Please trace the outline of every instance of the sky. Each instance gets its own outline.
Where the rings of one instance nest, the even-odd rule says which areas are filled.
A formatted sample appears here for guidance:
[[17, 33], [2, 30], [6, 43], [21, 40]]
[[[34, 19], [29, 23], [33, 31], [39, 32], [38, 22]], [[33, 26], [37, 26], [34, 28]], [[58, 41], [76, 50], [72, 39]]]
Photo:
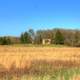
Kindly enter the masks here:
[[18, 36], [23, 32], [29, 29], [39, 30], [40, 29], [51, 29], [56, 28], [73, 29], [80, 29], [80, 0], [0, 0], [0, 35], [2, 36], [9, 35]]

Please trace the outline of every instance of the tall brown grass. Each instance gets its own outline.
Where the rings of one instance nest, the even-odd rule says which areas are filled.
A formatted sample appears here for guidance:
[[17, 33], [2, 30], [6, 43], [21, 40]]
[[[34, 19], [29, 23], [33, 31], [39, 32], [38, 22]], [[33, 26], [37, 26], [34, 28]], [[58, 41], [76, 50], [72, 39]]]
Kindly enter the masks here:
[[25, 74], [29, 75], [29, 76], [33, 75], [37, 76], [35, 75], [40, 75], [40, 76], [49, 74], [52, 75], [52, 74], [57, 72], [58, 70], [65, 69], [78, 68], [80, 68], [80, 48], [70, 48], [66, 47], [62, 48], [48, 47], [22, 47], [6, 46], [0, 46], [0, 77], [2, 77], [6, 75], [9, 75], [19, 77]]

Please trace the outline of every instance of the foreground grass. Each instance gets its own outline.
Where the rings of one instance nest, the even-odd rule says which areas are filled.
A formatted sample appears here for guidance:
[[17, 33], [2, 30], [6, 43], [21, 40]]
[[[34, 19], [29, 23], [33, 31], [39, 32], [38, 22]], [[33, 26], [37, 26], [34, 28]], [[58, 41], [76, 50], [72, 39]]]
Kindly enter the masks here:
[[1, 46], [0, 49], [0, 80], [80, 80], [80, 48], [70, 48], [64, 47], [66, 48], [61, 47], [63, 48], [47, 47], [41, 47], [41, 46], [37, 48], [38, 47], [24, 47], [27, 45], [23, 46], [25, 45], [22, 46], [22, 45], [18, 47], [18, 45], [13, 45], [15, 46]]
[[[21, 80], [80, 80], [80, 78], [78, 78], [80, 74], [80, 69], [77, 68], [76, 69], [67, 69], [67, 70], [66, 69], [62, 69], [53, 73], [52, 74], [51, 73], [46, 75], [39, 76], [37, 75], [37, 76], [34, 76], [34, 75], [33, 76], [24, 75], [21, 77]], [[50, 75], [51, 74], [51, 75]]]
[[41, 75], [34, 75], [36, 74], [32, 75], [25, 74], [19, 77], [11, 76], [13, 75], [7, 75], [7, 73], [4, 77], [0, 78], [0, 80], [80, 80], [80, 69], [78, 68], [74, 68], [70, 69], [61, 69], [52, 73]]
[[[58, 66], [55, 64], [51, 62], [41, 61], [32, 61], [31, 67], [28, 69], [26, 67], [23, 69], [17, 69], [14, 65], [13, 68], [8, 71], [4, 72], [1, 72], [0, 75], [0, 77], [1, 75], [0, 80], [80, 80], [80, 68], [78, 66], [76, 67], [75, 68], [73, 64], [73, 68], [71, 65], [66, 66], [66, 65], [63, 64], [65, 63], [60, 64], [60, 66]], [[4, 73], [3, 75], [1, 74]]]

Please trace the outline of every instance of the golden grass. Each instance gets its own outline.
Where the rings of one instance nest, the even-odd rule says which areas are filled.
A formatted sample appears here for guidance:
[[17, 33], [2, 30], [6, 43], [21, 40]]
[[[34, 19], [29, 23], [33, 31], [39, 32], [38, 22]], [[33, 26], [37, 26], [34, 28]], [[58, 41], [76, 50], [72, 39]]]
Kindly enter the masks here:
[[[4, 74], [5, 77], [7, 73], [7, 78], [9, 77], [10, 79], [10, 76], [14, 75], [13, 80], [18, 80], [15, 78], [21, 78], [23, 75], [23, 78], [25, 73], [26, 76], [24, 77], [29, 77], [29, 80], [32, 80], [31, 78], [33, 78], [33, 80], [37, 79], [35, 80], [37, 80], [39, 76], [41, 79], [38, 80], [49, 80], [48, 78], [53, 77], [50, 80], [52, 80], [55, 75], [56, 78], [56, 74], [58, 75], [62, 75], [62, 77], [67, 78], [67, 77], [65, 76], [70, 76], [73, 74], [75, 76], [72, 77], [71, 78], [71, 80], [80, 80], [80, 75], [79, 77], [80, 73], [79, 73], [80, 71], [80, 48], [70, 47], [31, 47], [21, 46], [23, 47], [19, 46], [0, 46], [0, 76], [1, 78]], [[73, 68], [71, 67], [77, 66], [79, 69]], [[77, 74], [75, 75], [71, 72], [75, 72]], [[69, 70], [67, 69], [68, 67], [69, 69]], [[15, 77], [18, 76], [20, 77]], [[37, 74], [37, 78], [36, 77]], [[43, 76], [44, 74], [44, 78]], [[61, 78], [60, 80], [62, 80]], [[67, 80], [69, 79], [65, 79]], [[74, 70], [75, 69], [77, 70]], [[4, 71], [1, 71], [2, 70]], [[69, 73], [71, 74], [68, 74]]]
[[30, 62], [34, 60], [41, 60], [52, 61], [56, 60], [69, 61], [74, 61], [78, 63], [80, 62], [80, 48], [75, 48], [65, 47], [61, 48], [55, 47], [57, 48], [53, 47], [21, 47], [7, 46], [0, 46], [0, 64], [4, 64], [3, 65], [7, 67], [5, 68], [10, 68], [10, 67], [14, 62], [16, 66], [16, 67], [20, 68], [18, 67], [24, 68], [25, 67], [25, 63], [28, 63], [26, 64], [28, 68], [29, 67], [31, 63]]

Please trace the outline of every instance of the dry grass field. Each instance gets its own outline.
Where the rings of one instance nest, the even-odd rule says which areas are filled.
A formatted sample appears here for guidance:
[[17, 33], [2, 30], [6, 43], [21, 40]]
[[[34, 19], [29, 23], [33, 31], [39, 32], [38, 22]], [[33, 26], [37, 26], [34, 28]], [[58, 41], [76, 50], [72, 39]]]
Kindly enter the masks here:
[[74, 61], [78, 63], [80, 60], [80, 48], [71, 48], [65, 47], [61, 48], [49, 47], [21, 47], [7, 46], [0, 46], [0, 64], [2, 64], [6, 66], [8, 69], [12, 63], [15, 63], [16, 65], [16, 67], [24, 67], [26, 61], [29, 65], [30, 60], [31, 61], [36, 60], [43, 60], [52, 61], [56, 60], [69, 61]]
[[[80, 48], [77, 48], [73, 47], [75, 48], [71, 47], [73, 48], [67, 47], [60, 47], [62, 48], [58, 47], [23, 47], [19, 46], [21, 47], [11, 46], [0, 46], [0, 75], [3, 74], [1, 73], [6, 71], [7, 72], [11, 70], [12, 68], [12, 71], [18, 69], [18, 73], [20, 68], [22, 70], [25, 72], [25, 70], [27, 70], [31, 69], [32, 72], [31, 73], [33, 72], [33, 74], [37, 73], [38, 74], [37, 71], [38, 73], [38, 69], [40, 69], [41, 70], [42, 68], [42, 71], [40, 74], [43, 74], [45, 71], [46, 73], [48, 69], [49, 67], [49, 71], [48, 72], [49, 74], [50, 68], [51, 70], [52, 72], [52, 67], [56, 68], [56, 70], [60, 68], [62, 69], [63, 72], [67, 72], [61, 68], [63, 68], [70, 69], [71, 72], [72, 70], [72, 69], [77, 67], [79, 69], [74, 71], [78, 73], [79, 73], [78, 70], [79, 72], [80, 62]], [[21, 79], [24, 80], [56, 80], [54, 79], [48, 79], [47, 76], [46, 77], [47, 79], [41, 79], [33, 77], [35, 78], [33, 79], [30, 77], [26, 79]], [[77, 77], [78, 75], [77, 79], [75, 75], [74, 77], [75, 78], [71, 80], [78, 80], [80, 79], [78, 74]], [[62, 79], [57, 79], [60, 80], [65, 80], [61, 78]], [[50, 66], [48, 67], [47, 69], [47, 66]], [[16, 68], [16, 69], [13, 68], [17, 67]], [[59, 70], [58, 74], [60, 72]], [[62, 73], [61, 71], [60, 75]], [[12, 79], [7, 79], [10, 80]], [[67, 80], [69, 79], [64, 79]], [[43, 73], [43, 69], [44, 71]], [[43, 67], [40, 67], [41, 66]]]

